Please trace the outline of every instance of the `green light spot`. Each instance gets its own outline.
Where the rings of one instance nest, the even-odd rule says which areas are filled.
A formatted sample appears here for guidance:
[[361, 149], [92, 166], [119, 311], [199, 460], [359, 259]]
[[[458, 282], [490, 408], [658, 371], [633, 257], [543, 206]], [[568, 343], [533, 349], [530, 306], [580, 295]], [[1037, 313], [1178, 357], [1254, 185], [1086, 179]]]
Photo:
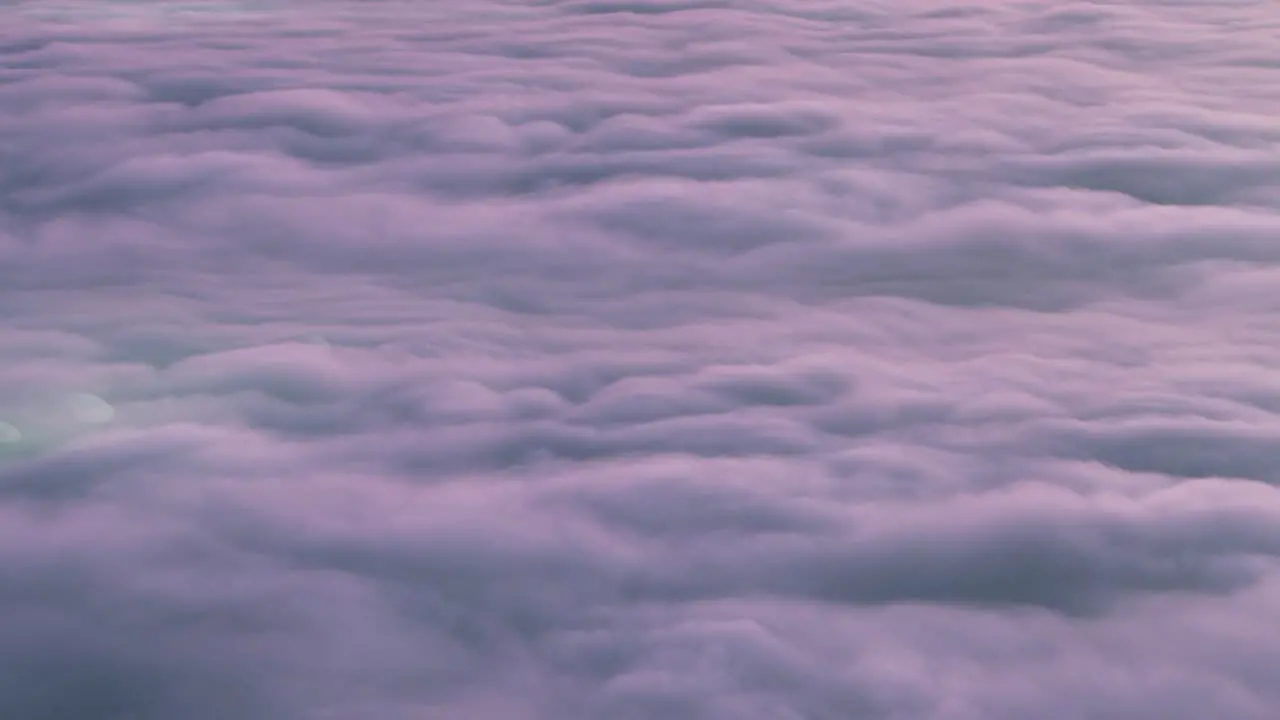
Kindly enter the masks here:
[[0, 445], [15, 444], [22, 441], [23, 436], [19, 429], [11, 424], [4, 422], [0, 422]]
[[110, 422], [114, 419], [115, 411], [111, 405], [98, 396], [89, 394], [76, 394], [69, 398], [72, 413], [77, 421], [86, 424], [105, 424]]

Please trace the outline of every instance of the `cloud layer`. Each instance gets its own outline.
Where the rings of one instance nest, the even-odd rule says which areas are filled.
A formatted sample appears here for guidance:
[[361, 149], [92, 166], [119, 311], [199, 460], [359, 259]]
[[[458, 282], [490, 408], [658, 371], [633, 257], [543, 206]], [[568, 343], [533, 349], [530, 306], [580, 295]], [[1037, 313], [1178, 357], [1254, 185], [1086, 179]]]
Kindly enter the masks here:
[[1280, 704], [1280, 463], [1280, 299], [1280, 86], [1274, 6], [1261, 0], [1037, 2], [739, 0], [8, 3], [0, 36], [0, 568], [0, 716], [37, 720], [598, 720], [1203, 720], [1271, 720]]

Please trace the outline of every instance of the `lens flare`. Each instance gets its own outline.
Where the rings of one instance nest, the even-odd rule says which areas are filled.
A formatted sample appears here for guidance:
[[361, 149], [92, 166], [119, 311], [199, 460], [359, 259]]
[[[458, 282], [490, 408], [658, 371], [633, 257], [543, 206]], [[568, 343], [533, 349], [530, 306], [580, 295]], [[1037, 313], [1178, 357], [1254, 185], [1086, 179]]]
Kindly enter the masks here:
[[21, 442], [23, 438], [21, 431], [13, 425], [6, 422], [0, 422], [0, 445], [6, 445], [15, 444]]
[[82, 393], [73, 395], [69, 398], [69, 402], [72, 414], [78, 422], [85, 424], [99, 425], [111, 422], [115, 416], [115, 410], [108, 402], [95, 395]]

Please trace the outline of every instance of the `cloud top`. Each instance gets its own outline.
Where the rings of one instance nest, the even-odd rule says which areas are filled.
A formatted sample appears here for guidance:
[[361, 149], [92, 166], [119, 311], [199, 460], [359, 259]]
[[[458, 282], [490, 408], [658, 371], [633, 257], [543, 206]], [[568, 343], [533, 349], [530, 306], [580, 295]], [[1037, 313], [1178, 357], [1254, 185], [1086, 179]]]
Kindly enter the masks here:
[[1259, 2], [801, 2], [797, 0], [291, 3], [246, 2], [9, 3], [0, 36], [0, 580], [0, 716], [40, 720], [420, 720], [451, 719], [788, 720], [804, 718], [1270, 720], [1279, 702], [1280, 637], [1271, 619], [1280, 596], [1275, 293], [1280, 251], [1273, 7]]

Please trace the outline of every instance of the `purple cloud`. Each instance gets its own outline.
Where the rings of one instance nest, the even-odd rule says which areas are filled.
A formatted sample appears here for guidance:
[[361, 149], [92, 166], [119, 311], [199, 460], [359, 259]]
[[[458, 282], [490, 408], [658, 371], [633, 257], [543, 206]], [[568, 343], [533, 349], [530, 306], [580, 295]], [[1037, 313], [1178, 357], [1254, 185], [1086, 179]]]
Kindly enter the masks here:
[[470, 2], [23, 2], [0, 12], [0, 566], [0, 716], [39, 720], [593, 719], [1270, 720], [1280, 704], [1280, 638], [1271, 619], [1280, 593], [1275, 298], [1280, 248], [1273, 12], [1264, 2], [803, 2], [799, 0]]

